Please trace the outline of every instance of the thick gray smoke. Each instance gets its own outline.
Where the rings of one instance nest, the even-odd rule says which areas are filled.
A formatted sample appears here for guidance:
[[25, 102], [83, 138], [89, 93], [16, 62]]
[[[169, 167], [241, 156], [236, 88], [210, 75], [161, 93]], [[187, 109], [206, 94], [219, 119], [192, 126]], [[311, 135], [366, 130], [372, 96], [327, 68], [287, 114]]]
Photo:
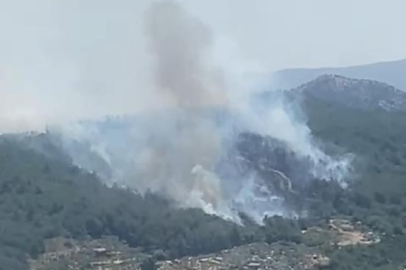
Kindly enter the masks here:
[[211, 33], [207, 27], [197, 19], [185, 13], [182, 7], [176, 3], [171, 1], [166, 1], [152, 4], [146, 15], [146, 30], [149, 40], [150, 50], [154, 57], [155, 63], [155, 81], [160, 91], [160, 97], [172, 100], [175, 106], [185, 109], [217, 104], [224, 105], [225, 101], [225, 86], [221, 74], [210, 66], [210, 62], [207, 61], [210, 56], [210, 49], [213, 42]]
[[[255, 170], [244, 166], [248, 161], [236, 151], [235, 144], [241, 132], [250, 132], [282, 142], [299, 159], [307, 160], [307, 177], [313, 177], [343, 181], [347, 173], [349, 160], [345, 158], [336, 159], [328, 156], [314, 144], [309, 128], [297, 119], [284, 99], [276, 98], [266, 102], [254, 102], [253, 88], [256, 84], [240, 76], [244, 69], [244, 63], [239, 63], [238, 70], [223, 63], [216, 57], [214, 40], [210, 31], [201, 21], [189, 14], [174, 1], [153, 2], [145, 17], [145, 31], [148, 38], [149, 51], [153, 60], [153, 76], [156, 89], [155, 102], [161, 104], [160, 110], [147, 110], [136, 115], [97, 122], [80, 122], [56, 128], [53, 132], [59, 132], [65, 147], [77, 164], [90, 170], [96, 170], [106, 181], [134, 188], [142, 193], [148, 190], [159, 193], [172, 199], [182, 207], [199, 207], [208, 212], [238, 221], [238, 212], [243, 211], [259, 222], [265, 214], [291, 215], [282, 196], [262, 179]], [[265, 168], [292, 192], [291, 179], [276, 167]]]
[[[183, 9], [176, 3], [171, 1], [153, 3], [146, 16], [146, 31], [149, 38], [150, 49], [155, 61], [155, 82], [157, 86], [159, 98], [164, 99], [170, 108], [167, 116], [162, 119], [158, 116], [154, 121], [151, 128], [146, 127], [146, 147], [142, 152], [142, 157], [136, 160], [139, 173], [136, 178], [146, 179], [145, 186], [156, 191], [163, 191], [175, 198], [185, 200], [186, 205], [203, 206], [200, 201], [205, 201], [216, 207], [221, 200], [220, 181], [211, 173], [218, 162], [222, 153], [221, 138], [215, 125], [208, 117], [203, 115], [204, 107], [225, 103], [224, 88], [222, 84], [221, 76], [206, 63], [212, 39], [209, 30], [198, 20], [185, 13]], [[156, 126], [166, 127], [162, 130], [156, 130]]]

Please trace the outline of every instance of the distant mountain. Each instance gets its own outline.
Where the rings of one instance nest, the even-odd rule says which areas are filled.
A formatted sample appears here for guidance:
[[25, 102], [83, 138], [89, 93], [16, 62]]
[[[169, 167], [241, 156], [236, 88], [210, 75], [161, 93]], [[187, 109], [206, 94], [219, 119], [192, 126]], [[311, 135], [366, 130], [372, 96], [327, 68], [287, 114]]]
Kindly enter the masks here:
[[339, 68], [329, 68], [309, 69], [303, 68], [282, 70], [274, 73], [276, 87], [284, 89], [289, 89], [297, 87], [302, 84], [310, 81], [324, 74], [332, 74], [359, 79], [367, 79], [379, 81], [392, 85], [401, 90], [406, 91], [406, 76], [403, 75], [406, 73], [406, 59], [392, 62], [383, 62], [364, 65]]
[[386, 111], [406, 111], [406, 93], [387, 84], [375, 81], [362, 79], [352, 79], [336, 75], [322, 75], [316, 79], [302, 85], [293, 91], [298, 91], [303, 93], [307, 96], [309, 95], [329, 103], [338, 103], [345, 106], [357, 109], [370, 110], [382, 109]]

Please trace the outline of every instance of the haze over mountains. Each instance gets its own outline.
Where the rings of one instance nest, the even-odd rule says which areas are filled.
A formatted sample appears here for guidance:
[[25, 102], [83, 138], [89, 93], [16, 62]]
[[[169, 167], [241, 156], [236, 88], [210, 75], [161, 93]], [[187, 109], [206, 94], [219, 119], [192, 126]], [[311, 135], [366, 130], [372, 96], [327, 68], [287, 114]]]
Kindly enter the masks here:
[[276, 88], [287, 89], [293, 88], [317, 78], [318, 77], [325, 74], [333, 74], [356, 79], [365, 79], [374, 80], [386, 83], [406, 92], [406, 59], [397, 61], [375, 63], [364, 65], [335, 68], [319, 68], [315, 69], [299, 68], [295, 68], [283, 70], [274, 73], [274, 85]]
[[[177, 208], [176, 197], [162, 198], [160, 190], [141, 196], [133, 190], [149, 180], [145, 175], [122, 174], [132, 184], [129, 189], [118, 186], [110, 187], [103, 184], [111, 174], [110, 169], [125, 169], [116, 165], [125, 160], [132, 173], [137, 171], [138, 152], [128, 150], [139, 130], [132, 117], [81, 123], [91, 131], [87, 137], [58, 138], [51, 130], [44, 134], [3, 135], [0, 139], [2, 175], [0, 179], [2, 235], [0, 235], [0, 261], [13, 265], [22, 265], [18, 269], [24, 269], [23, 257], [29, 254], [34, 257], [44, 252], [43, 240], [60, 236], [77, 239], [89, 236], [96, 239], [104, 235], [113, 235], [148, 254], [162, 253], [159, 258], [173, 258], [208, 253], [254, 242], [281, 243], [293, 250], [303, 245], [313, 248], [331, 260], [331, 269], [384, 269], [377, 266], [397, 266], [404, 261], [402, 251], [406, 241], [402, 235], [406, 233], [406, 225], [401, 218], [406, 211], [406, 186], [404, 181], [406, 158], [406, 129], [405, 112], [400, 105], [391, 109], [379, 105], [398, 96], [401, 100], [405, 95], [384, 83], [326, 75], [290, 91], [282, 91], [290, 99], [299, 102], [316, 149], [329, 154], [318, 160], [299, 152], [289, 144], [289, 140], [281, 141], [268, 134], [257, 134], [253, 131], [236, 130], [235, 147], [227, 148], [230, 152], [214, 172], [224, 178], [224, 172], [232, 174], [221, 185], [237, 188], [243, 184], [240, 194], [228, 189], [246, 223], [244, 227], [204, 213], [201, 209]], [[347, 247], [336, 249], [330, 243], [330, 235], [314, 235], [314, 225], [320, 231], [329, 224], [330, 220], [339, 217], [360, 222], [383, 240], [369, 247]], [[350, 177], [346, 177], [347, 187], [338, 184], [338, 175], [327, 172], [314, 173], [314, 169], [341, 171], [329, 166], [328, 158], [342, 156], [343, 152], [352, 154]], [[251, 221], [248, 214], [258, 222], [264, 213], [272, 214], [272, 207], [294, 210], [304, 210], [300, 220], [265, 217], [262, 225]], [[260, 95], [261, 106], [269, 107], [279, 93], [272, 91]], [[203, 177], [193, 189], [198, 192], [202, 186], [211, 187], [207, 181], [213, 175], [197, 170]], [[229, 122], [231, 115], [215, 112], [214, 117], [222, 124]], [[141, 124], [152, 125], [160, 118], [139, 116]], [[164, 152], [172, 158], [178, 157], [180, 150], [175, 146]], [[261, 215], [252, 217], [253, 210]], [[322, 178], [327, 173], [332, 179]], [[94, 164], [86, 164], [90, 159]], [[76, 154], [66, 150], [75, 150]]]
[[[298, 208], [298, 202], [304, 203], [302, 192], [313, 179], [332, 180], [345, 186], [348, 179], [352, 177], [349, 171], [352, 166], [353, 148], [346, 145], [338, 145], [326, 155], [324, 146], [332, 141], [330, 137], [321, 138], [312, 136], [323, 120], [312, 112], [323, 114], [334, 108], [333, 117], [339, 117], [349, 111], [355, 110], [354, 117], [365, 112], [375, 112], [389, 115], [406, 112], [406, 93], [384, 83], [368, 80], [352, 79], [335, 75], [323, 75], [318, 78], [289, 91], [269, 91], [259, 95], [253, 102], [256, 111], [267, 115], [262, 118], [256, 114], [248, 119], [260, 118], [265, 124], [254, 130], [244, 122], [246, 116], [227, 108], [213, 106], [193, 110], [194, 114], [213, 124], [211, 133], [220, 135], [219, 158], [214, 161], [211, 171], [194, 161], [184, 171], [184, 181], [180, 181], [176, 175], [178, 167], [186, 166], [184, 161], [179, 161], [186, 150], [179, 146], [187, 141], [193, 145], [202, 140], [192, 134], [181, 138], [172, 134], [177, 134], [176, 126], [182, 126], [184, 120], [178, 120], [179, 111], [167, 110], [150, 114], [140, 114], [133, 116], [101, 119], [97, 121], [83, 121], [71, 127], [47, 131], [51, 139], [60, 143], [63, 151], [69, 155], [75, 164], [87, 170], [96, 172], [104, 181], [130, 187], [142, 193], [149, 190], [168, 197], [183, 206], [201, 208], [208, 213], [238, 220], [238, 212], [243, 212], [260, 223], [265, 214], [277, 214], [287, 216], [300, 212], [304, 208]], [[302, 119], [298, 118], [299, 113], [304, 115], [311, 124], [317, 117], [316, 127], [311, 127]], [[157, 139], [158, 134], [166, 126], [174, 125], [174, 127]], [[151, 142], [158, 143], [156, 153], [150, 149]], [[150, 164], [151, 171], [145, 171], [146, 164]], [[266, 124], [271, 125], [271, 129], [267, 130]]]
[[[181, 0], [143, 0], [135, 1], [81, 0], [37, 1], [22, 0], [0, 3], [0, 28], [4, 34], [0, 43], [0, 209], [0, 270], [64, 270], [68, 269], [115, 270], [258, 270], [263, 269], [294, 270], [381, 270], [404, 269], [406, 244], [406, 97], [404, 75], [406, 60], [345, 68], [283, 70], [269, 77], [269, 72], [288, 67], [352, 64], [401, 57], [406, 47], [406, 38], [399, 34], [403, 24], [394, 21], [405, 18], [406, 1], [396, 6], [376, 1], [309, 1]], [[272, 87], [264, 83], [277, 79]]]

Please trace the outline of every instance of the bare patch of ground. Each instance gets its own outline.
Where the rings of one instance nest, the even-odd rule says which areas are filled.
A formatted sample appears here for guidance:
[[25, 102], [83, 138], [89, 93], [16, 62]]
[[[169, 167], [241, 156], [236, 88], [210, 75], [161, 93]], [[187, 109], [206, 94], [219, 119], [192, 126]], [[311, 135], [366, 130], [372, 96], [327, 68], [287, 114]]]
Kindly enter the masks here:
[[314, 246], [319, 245], [327, 244], [332, 245], [342, 246], [359, 245], [370, 245], [375, 244], [380, 242], [379, 235], [369, 230], [360, 223], [352, 224], [349, 220], [345, 219], [330, 219], [327, 227], [312, 227], [305, 231], [303, 231], [304, 237], [307, 243]]

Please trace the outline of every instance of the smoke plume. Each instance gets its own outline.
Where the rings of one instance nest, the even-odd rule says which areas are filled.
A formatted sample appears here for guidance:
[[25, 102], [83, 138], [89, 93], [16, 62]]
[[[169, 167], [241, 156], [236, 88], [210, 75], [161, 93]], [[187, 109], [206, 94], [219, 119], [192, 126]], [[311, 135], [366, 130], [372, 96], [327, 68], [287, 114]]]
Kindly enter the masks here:
[[[245, 212], [260, 223], [265, 214], [276, 214], [288, 216], [294, 214], [285, 203], [285, 199], [279, 186], [284, 186], [284, 191], [293, 193], [292, 180], [283, 170], [268, 164], [261, 165], [261, 160], [254, 161], [256, 152], [252, 158], [237, 149], [241, 133], [251, 133], [280, 142], [289, 153], [293, 153], [295, 162], [303, 164], [303, 171], [297, 173], [296, 181], [304, 181], [308, 178], [333, 179], [343, 181], [348, 171], [348, 158], [337, 159], [327, 156], [314, 143], [309, 128], [297, 118], [290, 102], [283, 98], [283, 93], [275, 93], [270, 100], [258, 99], [252, 89], [259, 85], [244, 77], [244, 63], [239, 63], [237, 70], [216, 58], [214, 37], [208, 28], [198, 19], [189, 14], [175, 1], [160, 1], [152, 3], [145, 15], [145, 31], [152, 60], [153, 80], [155, 87], [154, 101], [162, 105], [159, 110], [145, 110], [137, 115], [96, 122], [89, 121], [66, 125], [57, 129], [65, 144], [66, 148], [78, 165], [96, 171], [107, 181], [133, 188], [140, 192], [152, 191], [173, 199], [181, 207], [197, 207], [214, 214], [237, 221], [239, 212]], [[260, 174], [264, 170], [278, 185], [271, 184], [270, 180]], [[257, 151], [261, 152], [268, 139], [264, 139]], [[248, 153], [254, 142], [248, 141]]]
[[210, 48], [213, 42], [211, 33], [207, 27], [197, 19], [186, 13], [181, 6], [174, 2], [168, 1], [151, 4], [153, 5], [146, 13], [146, 30], [149, 41], [150, 49], [154, 57], [155, 63], [155, 81], [160, 91], [160, 96], [172, 100], [175, 106], [185, 109], [198, 108], [203, 106], [219, 104], [224, 105], [226, 101], [224, 86], [222, 82], [222, 78], [220, 73], [210, 66], [207, 60], [210, 56]]
[[[247, 76], [253, 67], [258, 70], [256, 63], [241, 62], [233, 46], [224, 38], [218, 39], [205, 24], [176, 1], [144, 1], [149, 5], [143, 17], [143, 31], [145, 35], [147, 51], [137, 58], [124, 49], [131, 43], [143, 52], [139, 44], [133, 43], [116, 33], [108, 33], [121, 45], [113, 51], [106, 45], [100, 54], [91, 54], [91, 44], [107, 44], [100, 33], [88, 44], [77, 45], [81, 56], [86, 53], [79, 65], [81, 69], [69, 68], [76, 65], [70, 62], [69, 54], [63, 58], [65, 64], [58, 76], [51, 76], [55, 59], [40, 68], [34, 66], [30, 71], [36, 70], [17, 95], [6, 96], [5, 109], [0, 109], [0, 123], [3, 129], [22, 130], [49, 124], [48, 133], [59, 138], [76, 165], [95, 172], [108, 184], [116, 184], [132, 188], [140, 193], [151, 191], [170, 198], [181, 207], [194, 207], [239, 222], [239, 212], [244, 212], [260, 223], [265, 214], [276, 214], [288, 216], [299, 214], [285, 202], [295, 191], [295, 185], [304, 184], [312, 177], [327, 180], [333, 179], [345, 184], [350, 159], [346, 157], [331, 157], [325, 154], [315, 142], [308, 127], [298, 116], [295, 102], [284, 98], [284, 92], [274, 92], [269, 99], [258, 98], [258, 93], [268, 89], [258, 77]], [[24, 95], [25, 89], [37, 78], [42, 78], [42, 73], [46, 74], [47, 82], [41, 85], [49, 89], [45, 98]], [[62, 99], [53, 89], [60, 87], [69, 90], [78, 88], [84, 92]], [[21, 97], [24, 110], [12, 110], [7, 105], [7, 99]], [[17, 81], [9, 76], [4, 80], [0, 80], [0, 86], [16, 85]], [[69, 33], [63, 24], [56, 24], [53, 33]], [[120, 16], [112, 16], [111, 21], [118, 21]], [[122, 64], [124, 59], [130, 59], [132, 63]], [[64, 5], [61, 10], [72, 8]], [[136, 81], [148, 81], [141, 84]], [[66, 82], [60, 86], [59, 81]]]

